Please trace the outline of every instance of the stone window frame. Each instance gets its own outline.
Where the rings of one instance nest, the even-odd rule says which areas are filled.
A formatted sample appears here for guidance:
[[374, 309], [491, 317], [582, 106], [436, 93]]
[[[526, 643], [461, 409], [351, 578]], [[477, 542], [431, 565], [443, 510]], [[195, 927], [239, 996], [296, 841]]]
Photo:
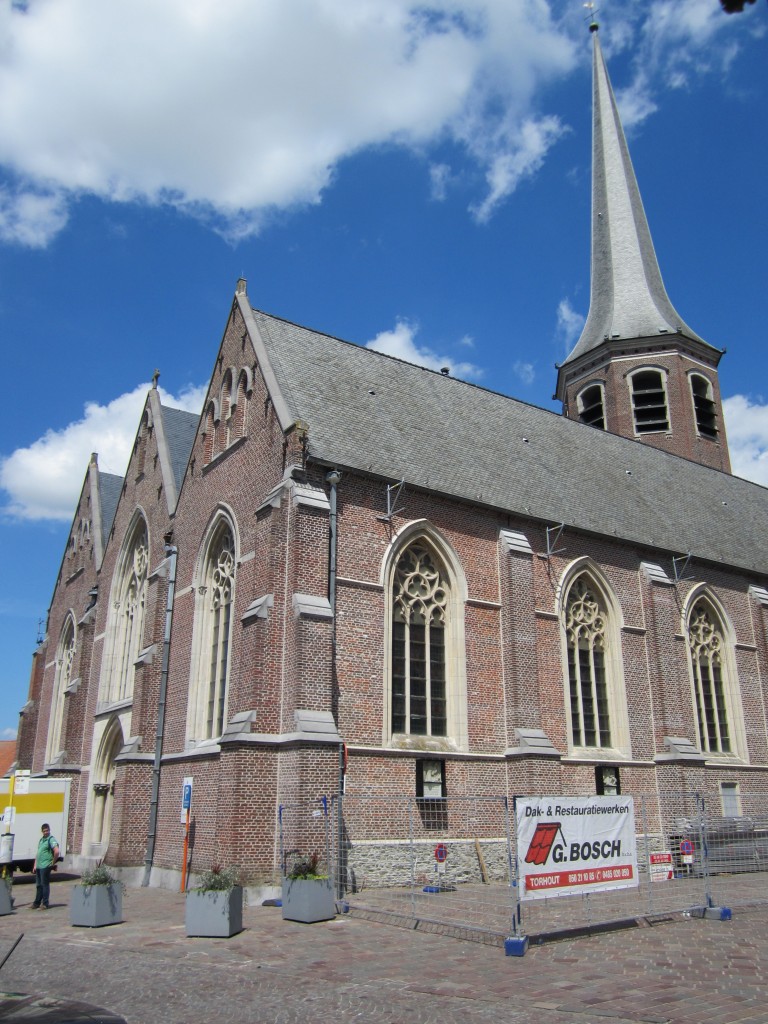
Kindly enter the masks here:
[[73, 666], [77, 651], [77, 626], [74, 614], [70, 610], [66, 617], [61, 631], [55, 659], [55, 672], [52, 693], [46, 749], [45, 764], [51, 764], [61, 752], [61, 741], [63, 730], [66, 691], [72, 679]]
[[[621, 637], [624, 624], [621, 606], [610, 583], [598, 565], [590, 557], [582, 557], [571, 563], [565, 570], [557, 587], [556, 606], [560, 627], [564, 709], [566, 720], [565, 725], [569, 754], [588, 755], [608, 759], [631, 757], [631, 746]], [[596, 745], [575, 742], [571, 696], [571, 684], [568, 629], [567, 624], [568, 604], [572, 589], [580, 579], [587, 579], [596, 595], [604, 621], [602, 629], [605, 640], [604, 670], [610, 742], [606, 744]]]
[[[468, 750], [465, 608], [468, 596], [466, 577], [458, 555], [448, 540], [426, 520], [418, 520], [408, 524], [393, 537], [382, 561], [380, 581], [383, 587], [385, 606], [384, 629], [384, 698], [382, 732], [384, 745], [408, 749], [445, 750]], [[411, 545], [421, 543], [433, 552], [446, 578], [445, 680], [446, 702], [446, 736], [439, 736], [392, 732], [392, 687], [394, 596], [395, 574], [402, 555]]]
[[[238, 565], [240, 545], [235, 516], [230, 509], [221, 506], [216, 509], [205, 530], [195, 570], [193, 584], [195, 599], [186, 731], [187, 748], [217, 742], [225, 728], [231, 677]], [[224, 617], [225, 635], [221, 633], [221, 605], [214, 607], [211, 602], [225, 580], [229, 581], [228, 613]], [[227, 534], [229, 538], [228, 556], [222, 559], [225, 550], [222, 545]], [[216, 670], [213, 676], [211, 669], [215, 662]], [[229, 574], [221, 570], [227, 566]], [[222, 667], [222, 655], [226, 661]]]
[[149, 532], [148, 521], [142, 509], [137, 509], [126, 532], [111, 586], [106, 643], [99, 684], [99, 703], [106, 704], [132, 700], [136, 663], [143, 646], [149, 567]]
[[[714, 391], [712, 381], [704, 374], [698, 371], [690, 371], [688, 375], [690, 392], [696, 429], [698, 436], [710, 440], [717, 441], [719, 436], [719, 430], [717, 422], [717, 408], [714, 399]], [[694, 381], [701, 381], [704, 386], [704, 394], [697, 394]]]
[[[747, 760], [747, 746], [735, 652], [736, 636], [731, 620], [722, 603], [705, 583], [690, 590], [684, 603], [682, 617], [682, 633], [685, 638], [689, 676], [691, 704], [698, 748], [709, 758], [718, 758]], [[713, 689], [715, 705], [717, 701], [718, 678], [713, 675], [706, 679], [702, 676], [699, 664], [694, 658], [691, 630], [692, 618], [701, 604], [707, 607], [715, 633], [719, 635], [706, 642], [710, 650], [717, 650], [720, 657], [719, 683], [721, 702], [720, 713], [713, 722], [715, 736], [711, 738], [705, 715], [702, 721], [702, 703], [707, 695], [704, 689], [708, 682]], [[723, 746], [723, 714], [728, 736], [727, 749], [716, 749]], [[713, 704], [712, 711], [718, 711]]]
[[[672, 434], [672, 427], [668, 389], [668, 369], [655, 365], [644, 365], [635, 368], [627, 374], [634, 433], [638, 438], [652, 433]], [[636, 402], [636, 396], [643, 394], [650, 396], [655, 393], [663, 395], [663, 403], [665, 415], [664, 425], [656, 425], [653, 420], [644, 425], [649, 428], [643, 430], [644, 424], [638, 421], [638, 406]], [[658, 378], [658, 387], [647, 387], [642, 390], [636, 389], [635, 384], [637, 378], [641, 375], [649, 375], [654, 373]], [[654, 406], [648, 405], [640, 408], [654, 408]]]
[[[603, 431], [607, 430], [607, 422], [605, 392], [605, 382], [601, 380], [593, 380], [580, 389], [576, 396], [576, 403], [579, 422], [592, 426]], [[599, 403], [587, 398], [587, 394], [595, 390], [599, 395]], [[599, 407], [599, 417], [592, 414]], [[585, 406], [589, 400], [590, 404], [586, 409]]]

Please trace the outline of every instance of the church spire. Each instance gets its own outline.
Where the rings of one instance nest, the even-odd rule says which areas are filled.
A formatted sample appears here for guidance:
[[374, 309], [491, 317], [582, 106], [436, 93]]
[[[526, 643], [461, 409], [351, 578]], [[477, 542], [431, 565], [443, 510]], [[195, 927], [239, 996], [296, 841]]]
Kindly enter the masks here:
[[706, 344], [683, 320], [670, 301], [663, 282], [618, 110], [600, 45], [597, 27], [593, 22], [593, 136], [591, 290], [589, 315], [579, 341], [565, 362], [575, 360], [610, 339], [648, 338], [667, 333], [679, 333], [702, 344]]
[[669, 299], [663, 281], [598, 36], [597, 24], [593, 22], [593, 97], [591, 287], [589, 314], [577, 344], [558, 368], [556, 397], [563, 401], [564, 415], [729, 472], [730, 467], [723, 426], [717, 367], [722, 351], [707, 343], [686, 324]]

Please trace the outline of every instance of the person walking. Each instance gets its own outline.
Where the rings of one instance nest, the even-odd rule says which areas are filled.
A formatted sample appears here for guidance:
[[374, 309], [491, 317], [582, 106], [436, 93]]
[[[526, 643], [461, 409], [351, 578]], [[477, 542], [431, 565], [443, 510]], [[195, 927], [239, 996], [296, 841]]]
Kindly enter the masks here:
[[35, 899], [32, 905], [32, 909], [48, 909], [49, 905], [50, 881], [50, 875], [59, 858], [59, 847], [58, 840], [51, 835], [49, 823], [43, 823], [41, 827], [41, 837], [39, 841], [33, 869], [35, 873], [36, 883], [36, 892]]

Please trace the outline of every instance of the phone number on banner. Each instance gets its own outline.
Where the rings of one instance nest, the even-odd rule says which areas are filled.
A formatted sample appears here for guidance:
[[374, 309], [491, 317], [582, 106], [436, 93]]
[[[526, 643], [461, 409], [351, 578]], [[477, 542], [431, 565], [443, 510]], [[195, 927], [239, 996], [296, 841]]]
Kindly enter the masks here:
[[633, 879], [633, 867], [629, 865], [615, 867], [598, 868], [582, 871], [570, 871], [528, 875], [525, 880], [526, 888], [530, 890], [536, 890], [566, 888], [573, 885], [578, 885], [602, 883], [609, 881], [625, 881]]

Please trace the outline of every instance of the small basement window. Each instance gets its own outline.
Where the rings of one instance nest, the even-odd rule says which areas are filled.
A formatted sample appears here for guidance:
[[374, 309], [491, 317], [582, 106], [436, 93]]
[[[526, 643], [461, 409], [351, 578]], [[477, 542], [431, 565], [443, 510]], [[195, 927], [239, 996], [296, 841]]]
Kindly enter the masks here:
[[722, 813], [724, 817], [737, 817], [741, 815], [740, 797], [738, 783], [728, 782], [720, 782]]
[[447, 812], [445, 770], [445, 764], [444, 760], [420, 759], [416, 761], [416, 791], [417, 803], [424, 827], [428, 829], [443, 829], [447, 827]]
[[595, 768], [596, 784], [596, 794], [604, 796], [617, 796], [621, 794], [620, 777], [618, 766], [604, 765], [597, 765]]

